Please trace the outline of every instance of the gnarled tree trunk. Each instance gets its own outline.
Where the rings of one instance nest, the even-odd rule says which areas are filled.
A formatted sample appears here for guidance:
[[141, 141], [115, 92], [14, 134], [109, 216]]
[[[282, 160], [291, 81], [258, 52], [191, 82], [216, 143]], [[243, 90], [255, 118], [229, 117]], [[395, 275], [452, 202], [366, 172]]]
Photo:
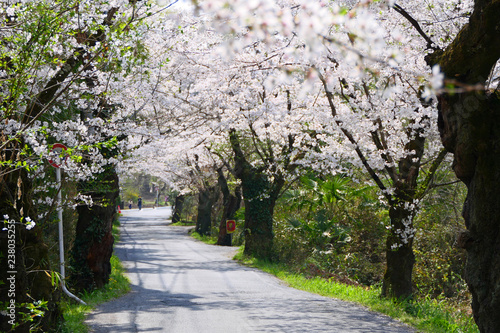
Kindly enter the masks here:
[[[24, 170], [15, 170], [0, 177], [0, 229], [8, 228], [0, 232], [0, 282], [0, 301], [10, 305], [10, 300], [15, 300], [17, 307], [14, 311], [15, 317], [1, 315], [0, 326], [0, 332], [11, 332], [12, 323], [21, 324], [12, 332], [29, 332], [29, 328], [33, 323], [23, 323], [21, 312], [28, 316], [30, 311], [20, 305], [23, 303], [29, 303], [40, 300], [48, 301], [48, 308], [43, 317], [34, 319], [41, 322], [40, 327], [45, 330], [55, 326], [61, 317], [58, 303], [60, 298], [60, 292], [56, 290], [57, 286], [51, 284], [50, 272], [48, 246], [43, 242], [41, 226], [37, 225], [33, 230], [27, 230], [24, 221], [20, 225], [21, 217], [29, 217], [35, 220], [37, 216], [35, 208], [32, 203], [31, 181]], [[7, 314], [12, 313], [9, 309]], [[3, 218], [8, 215], [8, 219]]]
[[108, 166], [96, 179], [89, 182], [83, 182], [82, 187], [83, 193], [91, 195], [94, 203], [92, 206], [86, 205], [81, 205], [77, 207], [78, 219], [76, 230], [76, 238], [71, 253], [71, 259], [70, 261], [72, 270], [70, 280], [72, 286], [81, 291], [85, 290], [89, 291], [95, 288], [100, 288], [108, 282], [111, 271], [110, 259], [112, 255], [113, 249], [114, 238], [112, 234], [112, 226], [113, 222], [116, 217], [116, 206], [119, 194], [119, 189], [118, 178], [114, 167]]
[[240, 145], [239, 138], [233, 129], [230, 133], [230, 140], [233, 151], [235, 155], [235, 166], [234, 170], [235, 174], [241, 181], [242, 190], [245, 206], [245, 222], [244, 226], [245, 244], [245, 254], [261, 258], [271, 258], [272, 254], [274, 233], [273, 232], [273, 216], [276, 200], [281, 189], [284, 183], [283, 179], [279, 175], [275, 175], [274, 180], [270, 180], [268, 175], [264, 173], [264, 171], [252, 166], [245, 157]]
[[244, 222], [245, 247], [244, 254], [251, 255], [260, 258], [271, 258], [272, 254], [274, 233], [273, 232], [273, 216], [275, 204], [275, 199], [266, 196], [270, 190], [270, 183], [266, 176], [252, 169], [241, 176], [243, 193], [245, 205], [245, 224]]
[[443, 141], [454, 154], [454, 170], [456, 174], [467, 186], [468, 191], [466, 200], [464, 204], [463, 215], [467, 231], [460, 234], [456, 243], [467, 250], [467, 257], [465, 278], [472, 295], [472, 307], [475, 320], [481, 332], [497, 332], [500, 326], [500, 297], [497, 293], [500, 289], [500, 145], [500, 100], [498, 95], [486, 93], [467, 93], [454, 96], [441, 97], [442, 135]]
[[439, 64], [446, 78], [466, 88], [452, 94], [446, 93], [439, 96], [439, 127], [442, 141], [447, 150], [454, 154], [454, 172], [467, 185], [468, 193], [463, 212], [467, 231], [462, 233], [457, 240], [458, 244], [468, 251], [465, 277], [473, 297], [472, 306], [474, 318], [481, 332], [498, 332], [500, 325], [500, 147], [500, 91], [488, 91], [482, 88], [500, 57], [500, 22], [498, 18], [500, 11], [500, 0], [476, 0], [469, 22], [460, 32], [451, 44], [443, 51], [436, 51], [427, 58], [429, 65]]
[[210, 235], [211, 231], [212, 221], [211, 215], [213, 206], [216, 198], [216, 188], [212, 186], [205, 188], [201, 189], [198, 196], [198, 201], [197, 220], [195, 230], [198, 234], [203, 235]]

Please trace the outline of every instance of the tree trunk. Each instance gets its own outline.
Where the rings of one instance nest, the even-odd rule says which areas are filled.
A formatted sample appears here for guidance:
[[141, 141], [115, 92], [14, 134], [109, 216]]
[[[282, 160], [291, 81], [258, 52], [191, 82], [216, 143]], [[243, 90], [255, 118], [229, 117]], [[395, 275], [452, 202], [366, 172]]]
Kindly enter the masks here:
[[[415, 258], [413, 251], [413, 243], [415, 231], [413, 225], [413, 221], [418, 209], [417, 205], [414, 202], [418, 193], [417, 189], [418, 185], [417, 181], [419, 176], [420, 168], [420, 161], [424, 153], [425, 145], [424, 129], [420, 128], [416, 132], [414, 136], [405, 146], [405, 150], [413, 152], [398, 161], [398, 167], [399, 173], [393, 176], [394, 181], [394, 193], [389, 201], [389, 205], [390, 229], [386, 241], [386, 269], [383, 280], [382, 292], [382, 296], [399, 299], [408, 299], [412, 297], [412, 274]], [[439, 157], [435, 161], [439, 165], [443, 159]], [[432, 174], [431, 170], [428, 174]]]
[[[500, 145], [500, 100], [498, 95], [491, 94], [477, 95], [469, 93], [461, 96], [452, 96], [442, 99], [441, 104], [442, 115], [447, 125], [443, 130], [443, 137], [448, 146], [453, 142], [454, 162], [454, 170], [456, 174], [467, 186], [468, 191], [463, 211], [463, 215], [467, 231], [460, 234], [457, 240], [458, 245], [467, 250], [467, 258], [465, 274], [465, 278], [472, 295], [472, 307], [474, 318], [481, 332], [497, 332], [500, 325], [500, 298], [498, 294], [500, 287]], [[460, 110], [461, 103], [470, 103], [471, 107]], [[447, 107], [454, 105], [453, 111]]]
[[452, 43], [443, 51], [437, 51], [427, 57], [429, 65], [439, 64], [446, 78], [451, 79], [461, 85], [474, 88], [439, 96], [439, 113], [438, 124], [443, 144], [447, 150], [454, 154], [454, 172], [467, 185], [468, 191], [463, 213], [467, 230], [458, 237], [457, 244], [466, 249], [468, 254], [465, 277], [472, 295], [472, 307], [474, 318], [481, 332], [498, 332], [500, 325], [500, 233], [500, 144], [500, 98], [498, 89], [493, 92], [482, 89], [500, 57], [500, 23], [497, 16], [500, 11], [500, 0], [476, 0], [473, 12], [467, 25], [463, 27]]
[[199, 198], [198, 203], [197, 219], [195, 231], [201, 235], [210, 235], [211, 231], [212, 221], [211, 215], [212, 213], [212, 209], [216, 195], [215, 194], [215, 187], [208, 187], [200, 190], [198, 198]]
[[71, 266], [72, 270], [70, 281], [73, 287], [81, 291], [90, 291], [96, 288], [101, 288], [108, 282], [111, 271], [110, 259], [113, 251], [114, 238], [112, 234], [112, 226], [113, 222], [116, 217], [116, 206], [119, 194], [119, 189], [118, 178], [114, 167], [108, 167], [104, 172], [97, 176], [97, 179], [81, 184], [85, 187], [84, 191], [91, 195], [94, 203], [92, 206], [82, 205], [77, 207], [78, 219], [76, 230], [76, 238], [71, 253]]
[[415, 257], [412, 250], [414, 230], [413, 229], [413, 220], [414, 212], [405, 209], [404, 204], [392, 204], [389, 210], [391, 225], [386, 241], [386, 269], [383, 280], [382, 292], [382, 296], [399, 299], [409, 299], [412, 295], [412, 272], [415, 261]]
[[278, 194], [284, 183], [282, 178], [275, 174], [274, 182], [269, 181], [269, 176], [262, 171], [252, 166], [246, 159], [240, 145], [239, 138], [234, 130], [230, 132], [230, 140], [233, 151], [235, 154], [235, 166], [234, 170], [236, 175], [241, 181], [242, 190], [245, 204], [245, 222], [244, 226], [245, 244], [244, 254], [267, 259], [272, 258], [273, 240], [274, 236], [273, 229], [273, 216], [275, 204]]
[[244, 225], [245, 245], [244, 254], [267, 259], [272, 258], [273, 240], [274, 236], [273, 229], [273, 216], [275, 200], [269, 196], [270, 184], [266, 176], [257, 172], [253, 173], [251, 172], [246, 174], [246, 177], [242, 177], [242, 186], [245, 205], [245, 221]]
[[[56, 326], [61, 317], [58, 303], [60, 299], [60, 292], [55, 288], [59, 287], [51, 284], [50, 272], [48, 246], [43, 242], [41, 225], [37, 225], [34, 229], [28, 231], [23, 223], [19, 224], [22, 216], [36, 219], [37, 215], [35, 208], [32, 203], [32, 195], [31, 191], [32, 183], [24, 170], [18, 170], [3, 175], [0, 182], [0, 229], [7, 228], [7, 230], [0, 232], [0, 266], [0, 281], [4, 282], [0, 287], [0, 301], [10, 305], [11, 299], [16, 301], [15, 317], [3, 316], [0, 325], [0, 331], [7, 332], [11, 329], [12, 318], [16, 324], [21, 324], [12, 332], [29, 332], [30, 327], [33, 323], [23, 323], [21, 312], [28, 316], [30, 311], [20, 305], [22, 303], [29, 303], [40, 300], [48, 301], [48, 308], [45, 312], [43, 317], [38, 320], [42, 329], [47, 330]], [[6, 215], [10, 216], [7, 220], [3, 217]], [[14, 223], [2, 223], [5, 221]], [[14, 254], [14, 258], [8, 256]], [[15, 263], [11, 260], [15, 258]]]
[[181, 221], [181, 216], [183, 208], [185, 197], [184, 195], [178, 195], [175, 199], [174, 208], [174, 212], [172, 216], [172, 223], [177, 223]]
[[235, 190], [235, 196], [231, 193], [227, 184], [227, 181], [223, 173], [222, 169], [217, 170], [219, 176], [218, 181], [221, 191], [223, 195], [223, 206], [224, 204], [223, 212], [219, 227], [219, 234], [218, 238], [217, 245], [226, 246], [232, 246], [232, 239], [231, 234], [227, 233], [226, 225], [226, 221], [234, 219], [235, 215], [241, 204], [241, 191], [239, 185]]
[[497, 103], [496, 112], [492, 112], [490, 120], [492, 124], [491, 133], [493, 139], [488, 148], [489, 153], [484, 152], [478, 156], [474, 175], [468, 184], [468, 193], [464, 210], [464, 215], [468, 233], [464, 246], [467, 250], [466, 279], [472, 294], [472, 307], [474, 314], [474, 318], [481, 332], [498, 332], [500, 325], [500, 220], [500, 150], [497, 143], [500, 139], [500, 103]]

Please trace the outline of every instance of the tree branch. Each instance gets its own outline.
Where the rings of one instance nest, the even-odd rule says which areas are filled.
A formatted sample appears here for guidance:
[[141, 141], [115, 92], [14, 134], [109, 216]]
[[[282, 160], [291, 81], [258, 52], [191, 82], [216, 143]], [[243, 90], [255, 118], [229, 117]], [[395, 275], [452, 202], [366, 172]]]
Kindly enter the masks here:
[[[378, 126], [377, 130], [370, 132], [372, 139], [372, 141], [380, 152], [380, 155], [385, 162], [385, 168], [387, 173], [395, 185], [398, 182], [399, 178], [397, 170], [396, 170], [394, 161], [392, 157], [389, 153], [380, 118], [373, 122]], [[353, 112], [356, 112], [355, 108], [351, 105], [349, 97], [345, 95], [344, 90], [344, 85], [345, 80], [343, 78], [340, 82], [341, 95], [349, 106]], [[375, 105], [372, 103], [371, 98], [368, 87], [364, 81], [363, 83], [363, 88], [366, 95], [372, 108], [375, 109]]]
[[318, 69], [314, 68], [317, 72], [320, 80], [324, 88], [328, 102], [331, 108], [332, 116], [335, 122], [342, 132], [347, 138], [355, 147], [355, 151], [360, 159], [365, 168], [377, 185], [383, 192], [383, 195], [389, 200], [391, 199], [389, 194], [386, 193], [387, 188], [371, 166], [366, 158], [360, 149], [356, 141], [352, 135], [348, 130], [344, 128], [342, 122], [337, 119], [335, 119], [336, 115], [336, 109], [334, 104], [333, 95], [328, 89], [326, 80]]
[[437, 157], [433, 162], [425, 179], [420, 186], [419, 193], [415, 196], [419, 199], [423, 198], [431, 188], [431, 184], [438, 169], [441, 164], [446, 156], [448, 152], [445, 148], [442, 148]]
[[427, 43], [427, 49], [430, 49], [435, 51], [439, 50], [439, 49], [431, 39], [427, 35], [422, 29], [417, 21], [407, 12], [400, 6], [398, 4], [394, 4], [393, 7], [396, 11], [408, 20], [411, 24], [418, 32], [424, 39]]

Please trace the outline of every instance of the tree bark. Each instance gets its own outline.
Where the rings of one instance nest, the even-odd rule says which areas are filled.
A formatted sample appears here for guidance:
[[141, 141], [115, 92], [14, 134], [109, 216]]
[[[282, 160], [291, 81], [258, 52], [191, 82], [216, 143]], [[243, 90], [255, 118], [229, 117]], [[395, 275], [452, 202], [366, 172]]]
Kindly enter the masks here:
[[[28, 316], [30, 311], [20, 305], [23, 303], [31, 303], [35, 300], [44, 300], [48, 302], [48, 307], [43, 317], [39, 319], [40, 327], [44, 330], [48, 330], [52, 327], [56, 326], [58, 321], [62, 318], [58, 303], [60, 299], [60, 293], [57, 285], [52, 285], [51, 278], [45, 273], [50, 273], [49, 256], [48, 246], [44, 243], [41, 226], [37, 224], [33, 230], [27, 230], [24, 223], [20, 224], [21, 217], [29, 217], [36, 221], [37, 215], [36, 209], [32, 201], [32, 183], [25, 170], [7, 170], [3, 168], [0, 171], [1, 176], [0, 181], [0, 229], [8, 228], [0, 232], [0, 282], [0, 301], [9, 303], [11, 299], [15, 299], [17, 305], [15, 323], [20, 324], [13, 332], [28, 332], [32, 323], [22, 323], [21, 312]], [[2, 156], [2, 161], [14, 160], [13, 155], [22, 144], [11, 143], [6, 148]], [[0, 322], [0, 331], [9, 333], [12, 326], [8, 323], [11, 318], [3, 316]], [[11, 281], [15, 281], [15, 294], [14, 298], [10, 298]], [[9, 227], [9, 223], [4, 223], [6, 214], [10, 217], [6, 220], [16, 223]], [[15, 263], [9, 260], [13, 250], [14, 251]], [[14, 233], [10, 232], [11, 228], [15, 229]], [[13, 269], [10, 264], [14, 265]]]
[[244, 254], [267, 259], [272, 258], [273, 242], [274, 235], [273, 230], [273, 216], [276, 200], [281, 189], [284, 183], [283, 178], [276, 174], [272, 183], [264, 171], [252, 166], [246, 159], [240, 145], [239, 138], [233, 129], [230, 133], [230, 142], [234, 153], [235, 165], [234, 171], [236, 176], [241, 180], [242, 191], [245, 205], [245, 220], [244, 227], [245, 245]]
[[466, 225], [469, 233], [468, 238], [464, 246], [467, 251], [466, 273], [465, 277], [472, 295], [472, 307], [475, 320], [481, 332], [497, 332], [500, 327], [500, 294], [500, 212], [500, 150], [495, 142], [499, 142], [500, 138], [500, 104], [497, 99], [496, 107], [492, 109], [490, 120], [493, 125], [490, 132], [492, 141], [489, 145], [490, 153], [485, 152], [479, 155], [476, 163], [474, 175], [468, 184], [468, 192], [466, 202], [463, 210]]
[[273, 217], [275, 202], [273, 198], [267, 196], [270, 189], [270, 183], [265, 175], [255, 172], [247, 172], [241, 179], [242, 183], [242, 187], [245, 205], [245, 221], [244, 225], [245, 245], [244, 254], [254, 256], [260, 258], [268, 259], [272, 257], [273, 241], [274, 236], [273, 229]]
[[[10, 246], [9, 238], [10, 234], [4, 230], [0, 234], [0, 268], [0, 280], [6, 284], [0, 284], [0, 301], [9, 302], [11, 298], [7, 296], [11, 286], [10, 281], [15, 281], [15, 299], [17, 307], [18, 305], [15, 323], [22, 323], [21, 311], [28, 315], [29, 311], [19, 305], [22, 303], [30, 303], [34, 300], [43, 300], [48, 301], [48, 309], [40, 320], [42, 329], [48, 329], [54, 326], [61, 319], [61, 315], [58, 304], [60, 297], [60, 292], [56, 290], [57, 286], [51, 285], [51, 279], [46, 273], [50, 273], [48, 246], [43, 241], [41, 226], [36, 226], [31, 230], [26, 230], [25, 225], [15, 223], [14, 247]], [[3, 215], [8, 215], [11, 221], [19, 222], [21, 218], [20, 210], [24, 217], [29, 216], [35, 219], [37, 215], [31, 201], [31, 182], [24, 171], [20, 170], [4, 176], [0, 185], [0, 217], [2, 222], [4, 221]], [[1, 320], [0, 331], [10, 331], [11, 325], [7, 322], [11, 319], [5, 316], [6, 320]], [[13, 332], [28, 332], [31, 323], [25, 323], [16, 328]], [[14, 250], [15, 256], [15, 268], [8, 269], [10, 263], [9, 249]], [[0, 223], [1, 228], [10, 228], [8, 223]], [[19, 191], [20, 197], [16, 195], [15, 191]], [[23, 179], [19, 183], [18, 179]]]
[[104, 172], [97, 176], [97, 179], [90, 182], [85, 182], [82, 184], [86, 192], [91, 195], [94, 203], [92, 206], [82, 205], [77, 207], [78, 217], [76, 232], [76, 238], [71, 253], [71, 266], [72, 270], [70, 281], [73, 287], [81, 291], [90, 291], [96, 288], [101, 288], [108, 282], [111, 271], [110, 259], [113, 251], [114, 238], [112, 234], [112, 226], [113, 222], [116, 217], [116, 206], [119, 194], [119, 189], [118, 178], [114, 167], [108, 167]]
[[500, 246], [500, 144], [500, 91], [487, 91], [483, 86], [500, 57], [500, 22], [497, 17], [500, 12], [500, 0], [476, 0], [473, 12], [467, 25], [463, 27], [452, 43], [443, 51], [437, 51], [427, 57], [429, 65], [439, 64], [446, 78], [462, 89], [453, 93], [444, 93], [439, 96], [439, 113], [438, 124], [442, 141], [446, 149], [454, 154], [454, 170], [458, 178], [467, 185], [468, 192], [463, 212], [467, 232], [463, 233], [459, 243], [468, 251], [465, 277], [472, 295], [472, 307], [474, 318], [481, 332], [497, 332], [500, 325]]
[[386, 269], [383, 280], [382, 292], [382, 296], [399, 299], [409, 299], [412, 295], [412, 274], [415, 258], [412, 247], [413, 243], [413, 222], [414, 212], [406, 209], [404, 204], [397, 204], [393, 203], [389, 210], [389, 214], [391, 221], [391, 228], [386, 240]]
[[177, 223], [181, 221], [181, 216], [183, 208], [185, 197], [184, 195], [178, 195], [175, 199], [174, 208], [174, 212], [172, 218], [172, 223]]
[[197, 220], [195, 230], [198, 234], [203, 235], [211, 235], [212, 217], [211, 219], [213, 205], [216, 197], [215, 192], [215, 187], [211, 186], [206, 188], [201, 189], [198, 196], [198, 201]]
[[227, 184], [227, 180], [221, 168], [217, 169], [218, 175], [218, 183], [220, 188], [223, 195], [223, 212], [219, 227], [219, 234], [218, 238], [217, 245], [226, 246], [232, 246], [232, 238], [231, 234], [227, 234], [226, 221], [234, 219], [235, 215], [241, 204], [241, 190], [239, 186], [235, 189], [235, 193], [234, 195], [231, 193]]
[[[467, 195], [463, 210], [463, 215], [467, 231], [461, 239], [461, 246], [467, 250], [467, 259], [465, 273], [465, 278], [472, 295], [472, 308], [475, 321], [481, 332], [497, 332], [500, 325], [500, 298], [497, 294], [500, 289], [500, 145], [500, 101], [499, 96], [488, 92], [481, 93], [465, 93], [452, 96], [443, 96], [440, 101], [440, 108], [443, 122], [448, 124], [442, 127], [442, 134], [443, 142], [454, 154], [454, 170], [458, 178], [462, 180], [467, 186]], [[464, 107], [465, 103], [471, 107]]]

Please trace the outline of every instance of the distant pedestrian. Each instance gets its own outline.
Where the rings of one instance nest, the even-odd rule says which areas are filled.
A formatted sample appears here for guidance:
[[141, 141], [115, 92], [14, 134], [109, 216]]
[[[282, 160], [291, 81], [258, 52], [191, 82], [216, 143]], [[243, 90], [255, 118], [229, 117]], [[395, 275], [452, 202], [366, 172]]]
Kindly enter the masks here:
[[131, 200], [129, 200], [129, 209], [132, 209], [133, 201]]
[[138, 207], [140, 211], [142, 208], [142, 199], [140, 196], [138, 199]]

